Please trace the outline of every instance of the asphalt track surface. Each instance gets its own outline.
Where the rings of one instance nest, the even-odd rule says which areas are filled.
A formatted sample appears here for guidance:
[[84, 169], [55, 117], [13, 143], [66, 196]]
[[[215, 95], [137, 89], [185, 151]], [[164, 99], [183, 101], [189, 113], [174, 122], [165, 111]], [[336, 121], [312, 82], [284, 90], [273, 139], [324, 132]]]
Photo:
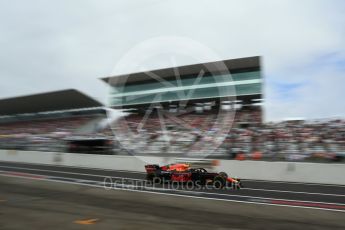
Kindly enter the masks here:
[[82, 184], [102, 187], [108, 189], [118, 189], [135, 190], [145, 192], [170, 194], [173, 195], [198, 197], [208, 199], [219, 199], [237, 202], [252, 202], [273, 205], [284, 205], [297, 206], [307, 208], [319, 208], [345, 212], [345, 186], [337, 185], [308, 184], [298, 183], [261, 181], [242, 180], [245, 188], [240, 190], [234, 190], [230, 188], [224, 189], [215, 189], [211, 186], [203, 189], [194, 189], [186, 185], [176, 184], [153, 185], [146, 183], [145, 174], [140, 172], [117, 171], [97, 169], [91, 169], [59, 166], [37, 165], [17, 163], [0, 162], [0, 174], [58, 181], [62, 182]]
[[[240, 190], [224, 189], [220, 190], [212, 188], [202, 189], [189, 189], [165, 185], [153, 186], [145, 183], [145, 174], [137, 172], [118, 171], [69, 167], [0, 162], [0, 178], [23, 178], [37, 182], [53, 183], [48, 190], [36, 187], [31, 184], [29, 190], [26, 186], [15, 184], [10, 186], [0, 180], [0, 208], [3, 202], [1, 196], [18, 197], [30, 197], [34, 200], [44, 194], [45, 199], [50, 199], [53, 203], [57, 193], [61, 194], [58, 190], [67, 186], [75, 186], [97, 190], [97, 194], [105, 192], [126, 194], [126, 199], [117, 202], [130, 207], [137, 206], [140, 201], [134, 201], [133, 197], [148, 196], [149, 201], [156, 197], [163, 197], [170, 203], [162, 208], [161, 212], [172, 212], [172, 216], [176, 207], [169, 207], [171, 202], [178, 204], [183, 199], [183, 208], [179, 207], [180, 213], [185, 213], [190, 207], [184, 206], [189, 202], [196, 203], [212, 202], [207, 205], [207, 209], [212, 209], [212, 205], [218, 204], [216, 209], [223, 211], [216, 216], [222, 216], [231, 209], [237, 212], [227, 214], [231, 219], [235, 218], [242, 221], [225, 221], [225, 216], [221, 218], [220, 222], [213, 223], [212, 226], [221, 226], [220, 230], [231, 223], [232, 228], [228, 227], [224, 229], [268, 229], [268, 226], [287, 229], [293, 226], [294, 229], [312, 229], [345, 228], [345, 186], [262, 181], [243, 180], [245, 188]], [[102, 204], [102, 208], [109, 208], [104, 206], [108, 202], [104, 197], [96, 199], [93, 194], [79, 194], [83, 199], [79, 201], [78, 192], [74, 192], [65, 196], [58, 196], [61, 202], [71, 202], [75, 200], [79, 204], [87, 203], [92, 201], [92, 205]], [[252, 211], [254, 221], [258, 225], [244, 224]], [[213, 218], [214, 212], [210, 213], [201, 213], [206, 219]], [[283, 219], [277, 220], [277, 215], [285, 212], [289, 213]], [[151, 209], [151, 204], [141, 204], [143, 209]], [[231, 206], [231, 208], [219, 209], [219, 204]], [[191, 222], [199, 223], [193, 215]], [[175, 229], [168, 224], [165, 229]], [[46, 205], [42, 204], [41, 209], [47, 209]], [[132, 211], [140, 216], [134, 207]], [[133, 229], [125, 228], [111, 228], [113, 229]], [[2, 227], [0, 220], [0, 229], [7, 229]], [[204, 223], [199, 228], [208, 225]], [[260, 214], [260, 210], [266, 212]], [[291, 215], [297, 215], [290, 219]], [[188, 226], [193, 229], [189, 222]], [[4, 212], [0, 212], [1, 217]], [[74, 207], [70, 204], [69, 208]], [[150, 218], [154, 217], [153, 213]], [[6, 227], [6, 223], [2, 225]]]

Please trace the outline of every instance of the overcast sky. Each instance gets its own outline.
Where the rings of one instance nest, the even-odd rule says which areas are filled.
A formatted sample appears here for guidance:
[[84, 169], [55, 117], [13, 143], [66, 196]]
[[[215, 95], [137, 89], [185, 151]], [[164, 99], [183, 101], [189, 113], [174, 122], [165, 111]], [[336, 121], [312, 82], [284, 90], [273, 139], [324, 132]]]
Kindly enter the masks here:
[[[198, 42], [216, 53], [222, 59], [227, 59], [258, 55], [263, 57], [263, 75], [265, 79], [264, 95], [265, 99], [266, 120], [278, 120], [291, 117], [318, 118], [340, 116], [345, 117], [345, 1], [327, 0], [243, 0], [239, 1], [223, 0], [196, 1], [130, 0], [50, 0], [0, 0], [0, 98], [71, 88], [77, 88], [105, 103], [107, 95], [107, 86], [98, 78], [118, 73], [114, 68], [133, 48], [146, 41], [161, 37], [181, 37]], [[170, 58], [162, 58], [145, 62], [145, 68], [152, 69], [172, 66]], [[193, 60], [176, 57], [175, 65], [193, 64]], [[202, 61], [215, 61], [213, 55], [197, 57]], [[136, 71], [129, 66], [124, 72]]]

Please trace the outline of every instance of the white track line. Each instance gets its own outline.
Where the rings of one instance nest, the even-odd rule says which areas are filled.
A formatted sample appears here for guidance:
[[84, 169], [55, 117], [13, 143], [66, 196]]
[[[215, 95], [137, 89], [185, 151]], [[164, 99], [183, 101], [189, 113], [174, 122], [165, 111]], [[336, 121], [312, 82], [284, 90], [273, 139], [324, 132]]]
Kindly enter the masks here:
[[307, 192], [298, 191], [282, 190], [276, 190], [266, 189], [250, 188], [243, 188], [240, 190], [245, 190], [262, 191], [274, 192], [285, 193], [291, 193], [302, 194], [317, 195], [328, 196], [332, 196], [345, 197], [345, 194], [335, 194], [323, 193]]
[[[111, 169], [97, 168], [78, 166], [57, 165], [49, 164], [28, 163], [22, 162], [2, 161], [0, 161], [0, 163], [20, 164], [24, 165], [37, 166], [44, 166], [49, 167], [49, 166], [53, 167], [68, 168], [76, 169], [95, 170], [105, 171], [112, 172], [121, 172], [133, 174], [139, 174], [143, 175], [147, 173], [145, 172], [134, 171], [124, 170], [119, 170]], [[243, 179], [243, 181], [251, 181], [261, 183], [259, 182], [268, 183], [276, 183], [281, 184], [279, 183], [286, 184], [299, 184], [309, 186], [315, 186], [336, 187], [345, 187], [345, 185], [333, 184], [310, 183], [299, 182], [283, 181], [259, 180], [261, 179]]]
[[282, 184], [298, 184], [310, 186], [317, 186], [334, 187], [345, 187], [345, 185], [332, 184], [328, 184], [312, 183], [296, 182], [292, 182], [278, 181], [274, 181], [260, 180], [248, 179], [244, 179], [242, 180], [256, 182], [260, 183], [262, 182]]
[[[50, 172], [54, 173], [63, 174], [78, 175], [85, 176], [89, 176], [105, 178], [112, 178], [128, 180], [139, 181], [144, 181], [146, 180], [140, 179], [131, 178], [119, 177], [112, 176], [93, 174], [82, 173], [70, 172], [64, 172], [55, 170], [39, 169], [27, 168], [23, 167], [9, 166], [0, 166], [0, 168], [18, 169], [30, 171]], [[341, 194], [332, 194], [324, 193], [304, 192], [300, 191], [280, 190], [260, 189], [252, 188], [243, 188], [243, 190], [248, 190], [265, 191], [272, 192], [287, 193], [304, 194], [313, 195], [332, 196], [345, 197], [345, 195]]]
[[[219, 196], [232, 197], [247, 198], [265, 200], [278, 200], [285, 201], [298, 202], [315, 203], [319, 204], [336, 205], [345, 205], [345, 203], [335, 203], [323, 202], [313, 201], [299, 200], [283, 199], [277, 198], [261, 197], [253, 196], [241, 195], [237, 195], [221, 193], [203, 192], [199, 191], [181, 190], [175, 189], [159, 188], [144, 186], [142, 186], [128, 185], [128, 187], [136, 188], [138, 189], [142, 188], [147, 189], [159, 190], [166, 191], [179, 192], [184, 193], [197, 194], [214, 195]], [[118, 184], [116, 185], [120, 185], [122, 184]], [[122, 185], [126, 185], [128, 184], [124, 184]]]
[[[313, 203], [331, 205], [345, 205], [345, 203], [336, 203], [322, 202], [314, 201], [300, 200], [282, 199], [278, 198], [262, 197], [253, 196], [241, 195], [236, 195], [223, 193], [205, 192], [197, 191], [193, 191], [177, 189], [155, 187], [138, 185], [127, 184], [123, 184], [115, 183], [115, 185], [125, 185], [134, 189], [144, 189], [157, 190], [171, 192], [187, 193], [199, 195], [204, 194], [204, 195], [223, 196], [227, 197], [248, 198], [252, 199], [269, 200], [278, 200], [296, 202], [302, 202]], [[41, 176], [45, 176], [52, 179], [52, 180], [61, 181], [66, 180], [68, 181], [73, 180], [76, 182], [91, 182], [93, 183], [98, 181], [81, 179], [75, 178], [63, 177], [35, 174], [31, 174], [30, 172], [30, 175]], [[103, 183], [103, 184], [102, 188], [110, 190], [115, 188], [113, 187], [109, 188], [104, 186], [105, 181], [101, 182], [97, 182], [99, 183]], [[20, 177], [32, 179], [36, 179], [32, 178], [18, 175]], [[47, 178], [37, 178], [39, 180], [44, 180]], [[11, 176], [18, 176], [16, 175], [8, 175]], [[11, 172], [9, 171], [2, 171], [5, 172]], [[64, 179], [62, 180], [57, 180], [59, 179]]]
[[49, 164], [31, 163], [20, 162], [4, 161], [0, 161], [0, 165], [2, 163], [17, 164], [33, 166], [38, 166], [51, 167], [66, 168], [79, 169], [92, 170], [96, 171], [96, 170], [112, 172], [121, 172], [133, 174], [140, 174], [142, 175], [147, 173], [145, 172], [134, 171], [126, 170], [120, 170], [110, 169], [98, 168], [79, 166], [75, 166], [61, 165]]
[[[321, 210], [337, 212], [341, 212], [345, 213], [345, 210], [341, 210], [324, 208], [314, 207], [300, 206], [290, 205], [278, 204], [264, 203], [252, 201], [246, 201], [232, 200], [217, 198], [201, 197], [178, 194], [166, 193], [151, 191], [137, 190], [122, 188], [113, 188], [114, 190], [118, 190], [134, 192], [141, 192], [146, 193], [163, 195], [180, 197], [184, 197], [198, 199], [212, 200], [221, 201], [252, 204], [263, 205], [275, 206], [284, 207], [300, 208], [307, 209]], [[34, 179], [36, 180], [48, 181], [57, 183], [61, 183], [78, 185], [91, 187], [100, 188], [105, 188], [102, 186], [96, 185], [92, 185], [88, 184], [75, 182], [65, 181], [50, 179]], [[24, 176], [4, 175], [0, 175], [1, 176], [12, 177], [28, 179], [32, 179], [34, 178], [29, 178]]]
[[0, 166], [0, 168], [18, 169], [30, 171], [48, 172], [64, 174], [77, 175], [85, 176], [102, 177], [102, 178], [109, 177], [114, 178], [125, 179], [139, 181], [144, 181], [143, 179], [139, 179], [131, 178], [121, 177], [111, 176], [95, 174], [79, 173], [74, 172], [60, 171], [55, 170], [39, 169], [27, 168], [23, 167], [9, 166]]
[[345, 205], [345, 203], [338, 203], [320, 202], [316, 201], [296, 200], [286, 199], [276, 198], [262, 197], [252, 196], [242, 195], [238, 195], [223, 193], [205, 192], [199, 191], [183, 190], [179, 189], [175, 189], [160, 187], [156, 187], [132, 185], [133, 184], [122, 184], [116, 183], [116, 185], [125, 185], [129, 187], [140, 189], [140, 188], [157, 190], [168, 191], [178, 192], [196, 194], [214, 195], [218, 196], [235, 197], [246, 198], [250, 198], [266, 200], [280, 200], [284, 201], [301, 202], [305, 202], [322, 204], [339, 205]]

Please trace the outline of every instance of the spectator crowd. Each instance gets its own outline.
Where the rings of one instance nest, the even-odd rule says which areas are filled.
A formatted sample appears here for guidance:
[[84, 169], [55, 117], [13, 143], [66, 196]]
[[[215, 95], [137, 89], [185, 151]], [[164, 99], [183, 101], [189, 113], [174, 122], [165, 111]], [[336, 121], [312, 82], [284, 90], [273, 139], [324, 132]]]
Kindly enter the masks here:
[[174, 116], [170, 114], [157, 114], [147, 117], [137, 114], [130, 115], [122, 119], [114, 126], [115, 134], [120, 141], [126, 147], [137, 153], [180, 154], [191, 156], [204, 156], [241, 159], [262, 159], [285, 160], [305, 160], [309, 159], [318, 160], [339, 160], [345, 157], [345, 120], [303, 121], [288, 121], [272, 123], [261, 123], [261, 111], [254, 110], [250, 112], [239, 111], [235, 116], [225, 113], [213, 113], [193, 114]]
[[262, 114], [260, 109], [247, 108], [234, 113], [209, 111], [185, 113], [171, 113], [163, 110], [149, 114], [132, 113], [113, 122], [110, 127], [101, 127], [91, 121], [97, 121], [98, 115], [82, 115], [59, 118], [39, 119], [24, 121], [0, 122], [0, 148], [27, 148], [27, 146], [44, 146], [44, 150], [52, 148], [53, 144], [67, 137], [78, 135], [77, 130], [89, 123], [93, 127], [88, 127], [91, 131], [86, 135], [100, 135], [110, 137], [115, 136], [122, 150], [126, 150], [138, 154], [163, 154], [175, 156], [229, 158], [241, 160], [246, 159], [293, 160], [334, 160], [338, 161], [345, 157], [345, 120], [293, 121], [270, 123], [262, 123]]

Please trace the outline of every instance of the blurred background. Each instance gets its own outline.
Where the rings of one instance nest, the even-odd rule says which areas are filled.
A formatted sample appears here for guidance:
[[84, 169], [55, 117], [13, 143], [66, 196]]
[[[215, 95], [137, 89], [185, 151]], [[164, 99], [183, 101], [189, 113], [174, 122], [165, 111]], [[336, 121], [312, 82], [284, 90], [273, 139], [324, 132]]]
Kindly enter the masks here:
[[[29, 3], [21, 1], [1, 1], [1, 65], [0, 72], [2, 81], [0, 95], [4, 100], [1, 106], [1, 145], [5, 148], [40, 149], [58, 151], [65, 148], [60, 139], [81, 134], [101, 134], [108, 137], [114, 134], [106, 129], [98, 116], [103, 116], [102, 107], [115, 107], [109, 98], [110, 86], [99, 78], [137, 72], [136, 61], [120, 69], [113, 68], [130, 49], [146, 40], [161, 36], [177, 36], [191, 38], [203, 44], [216, 52], [220, 59], [215, 61], [207, 55], [200, 55], [197, 63], [193, 58], [175, 57], [172, 64], [170, 58], [152, 57], [141, 66], [144, 70], [160, 69], [246, 57], [261, 56], [260, 64], [249, 73], [238, 78], [245, 79], [259, 69], [260, 85], [256, 93], [263, 103], [255, 107], [246, 106], [236, 108], [235, 124], [217, 154], [223, 157], [236, 157], [237, 153], [251, 154], [259, 151], [263, 156], [274, 159], [300, 159], [320, 158], [339, 160], [344, 153], [344, 108], [343, 103], [344, 67], [344, 18], [342, 13], [345, 6], [342, 1], [334, 1], [332, 5], [327, 1], [265, 1], [244, 1], [240, 3], [229, 1], [220, 1], [210, 7], [209, 1], [192, 1], [185, 3], [150, 1], [115, 2], [106, 0], [101, 4], [94, 1], [70, 1], [48, 2], [35, 0]], [[63, 107], [55, 106], [57, 94], [51, 98], [37, 97], [31, 101], [29, 95], [75, 89], [97, 103], [82, 102], [78, 98]], [[212, 114], [186, 116], [193, 127], [201, 115], [202, 131], [209, 131], [206, 123], [213, 124]], [[15, 107], [16, 97], [27, 96], [29, 110], [7, 111], [8, 102]], [[155, 142], [157, 138], [152, 137], [160, 131], [148, 126], [141, 138]], [[186, 133], [185, 140], [192, 142], [197, 135]], [[98, 127], [93, 130], [80, 128], [86, 125]], [[135, 123], [137, 119], [133, 115], [128, 118], [130, 123]], [[88, 107], [100, 107], [100, 109], [83, 111]], [[74, 96], [65, 96], [65, 101]], [[201, 108], [208, 105], [193, 105]], [[178, 127], [169, 127], [171, 132]]]
[[[345, 2], [341, 0], [242, 0], [203, 0], [179, 1], [139, 0], [123, 1], [104, 0], [46, 1], [0, 0], [0, 229], [46, 228], [51, 229], [78, 229], [84, 225], [92, 225], [101, 229], [151, 229], [157, 226], [161, 229], [344, 229], [345, 191], [345, 108], [343, 100], [345, 96]], [[211, 189], [204, 191], [187, 191], [179, 189], [149, 188], [132, 182], [146, 182], [145, 164], [165, 165], [174, 162], [206, 166], [207, 170], [241, 178], [245, 188], [237, 191]], [[104, 190], [105, 178], [126, 178], [126, 182], [115, 186], [112, 191]]]

